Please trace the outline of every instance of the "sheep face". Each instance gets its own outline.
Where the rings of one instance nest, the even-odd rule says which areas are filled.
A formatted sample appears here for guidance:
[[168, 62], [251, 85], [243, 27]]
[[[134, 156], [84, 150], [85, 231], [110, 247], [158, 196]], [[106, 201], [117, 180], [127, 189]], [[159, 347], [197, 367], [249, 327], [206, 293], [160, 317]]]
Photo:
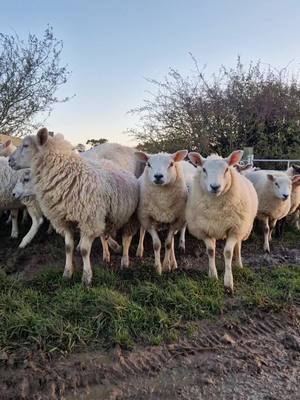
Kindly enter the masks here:
[[34, 136], [26, 136], [23, 140], [21, 144], [16, 150], [9, 158], [9, 163], [10, 167], [16, 170], [26, 168], [30, 168], [31, 166], [31, 162], [34, 155], [37, 151], [37, 147], [36, 143], [35, 138]]
[[34, 191], [34, 187], [33, 183], [31, 179], [31, 175], [30, 170], [27, 170], [22, 177], [16, 184], [12, 192], [13, 197], [16, 199], [23, 199], [24, 197], [33, 196], [35, 195]]
[[271, 189], [273, 192], [276, 198], [285, 201], [290, 197], [292, 186], [292, 180], [287, 176], [277, 176], [272, 174], [268, 174], [267, 177], [269, 181]]
[[193, 164], [199, 168], [200, 172], [200, 184], [203, 190], [206, 191], [213, 196], [219, 196], [224, 193], [230, 188], [231, 184], [231, 175], [229, 167], [233, 166], [238, 163], [241, 159], [244, 151], [238, 150], [231, 154], [227, 159], [223, 159], [217, 155], [212, 155], [207, 158], [202, 157], [199, 153], [194, 153], [196, 152], [189, 153], [189, 157]]
[[177, 175], [176, 162], [182, 161], [187, 155], [187, 150], [180, 150], [173, 154], [161, 153], [149, 156], [141, 151], [136, 153], [139, 160], [146, 162], [146, 165], [144, 173], [146, 174], [149, 181], [154, 185], [163, 186], [167, 185], [172, 184], [176, 181]]

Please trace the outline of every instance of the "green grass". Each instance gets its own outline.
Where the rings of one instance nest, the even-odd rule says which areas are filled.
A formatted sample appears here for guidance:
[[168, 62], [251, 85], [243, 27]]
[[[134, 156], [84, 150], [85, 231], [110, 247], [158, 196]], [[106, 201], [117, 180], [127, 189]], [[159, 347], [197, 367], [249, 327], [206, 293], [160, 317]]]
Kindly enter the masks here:
[[[141, 269], [115, 272], [108, 269], [94, 268], [95, 272], [92, 288], [86, 289], [80, 282], [81, 274], [77, 273], [71, 282], [62, 281], [61, 272], [49, 268], [32, 281], [27, 283], [0, 274], [0, 348], [40, 348], [45, 351], [65, 353], [89, 348], [108, 347], [119, 344], [130, 349], [135, 343], [157, 344], [174, 340], [183, 332], [187, 334], [192, 330], [192, 322], [230, 312], [228, 298], [224, 293], [222, 281], [209, 280], [206, 274], [195, 272], [178, 272], [158, 278], [152, 271], [144, 265]], [[257, 273], [248, 268], [235, 272], [235, 301], [241, 309], [279, 310], [289, 305], [300, 293], [300, 267], [281, 267], [274, 269], [263, 268]]]

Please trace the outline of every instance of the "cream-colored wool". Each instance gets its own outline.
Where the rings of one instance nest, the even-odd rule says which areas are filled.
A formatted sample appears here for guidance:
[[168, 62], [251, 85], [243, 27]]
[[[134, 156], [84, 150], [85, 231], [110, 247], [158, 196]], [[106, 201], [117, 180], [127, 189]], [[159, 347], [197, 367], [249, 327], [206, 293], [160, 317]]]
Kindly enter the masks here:
[[[87, 284], [91, 283], [92, 274], [89, 256], [92, 242], [98, 235], [104, 239], [108, 235], [113, 234], [129, 222], [136, 209], [138, 201], [138, 183], [134, 175], [116, 168], [113, 163], [107, 160], [102, 160], [95, 163], [86, 160], [74, 152], [71, 144], [60, 135], [50, 137], [46, 128], [39, 130], [37, 137], [26, 137], [25, 139], [33, 151], [32, 166], [32, 176], [34, 180], [37, 199], [43, 213], [50, 221], [56, 231], [65, 236], [66, 248], [66, 264], [64, 276], [69, 278], [73, 272], [72, 255], [74, 247], [72, 228], [77, 227], [80, 231], [80, 247], [84, 263], [83, 281]], [[128, 252], [129, 246], [126, 242], [122, 260], [123, 266], [128, 266]]]
[[[40, 210], [35, 199], [16, 199], [13, 195], [13, 191], [15, 187], [24, 177], [28, 173], [28, 169], [24, 169], [16, 171], [10, 168], [8, 164], [8, 159], [5, 157], [0, 157], [0, 209], [4, 210], [7, 209], [11, 210], [12, 222], [12, 228], [11, 237], [16, 238], [18, 237], [18, 224], [17, 220], [18, 216], [18, 210], [22, 209], [26, 206], [29, 213], [32, 218], [34, 227], [36, 224], [36, 218], [39, 220], [41, 217]], [[26, 234], [21, 243], [19, 247], [24, 247], [31, 241], [34, 236], [36, 232], [33, 234], [33, 229], [30, 227], [30, 231]]]
[[[291, 192], [292, 184], [291, 179], [285, 172], [262, 170], [260, 171], [246, 173], [245, 175], [253, 184], [257, 193], [259, 201], [257, 217], [263, 224], [264, 245], [263, 247], [265, 251], [270, 252], [270, 247], [269, 242], [271, 239], [272, 232], [275, 226], [277, 221], [288, 215], [291, 205]], [[287, 199], [283, 200], [280, 196], [281, 185], [282, 185], [283, 189], [289, 196]], [[273, 180], [269, 179], [273, 175]]]
[[145, 164], [136, 158], [135, 153], [137, 149], [115, 143], [103, 143], [105, 144], [98, 145], [86, 151], [81, 153], [82, 157], [88, 160], [99, 161], [106, 159], [112, 161], [117, 166], [126, 171], [128, 171], [135, 175], [138, 178], [142, 174]]
[[[241, 242], [247, 239], [251, 232], [253, 226], [253, 222], [257, 211], [258, 201], [256, 192], [250, 181], [236, 171], [233, 167], [234, 163], [232, 160], [236, 158], [238, 162], [242, 155], [242, 152], [235, 152], [229, 157], [227, 161], [216, 155], [212, 155], [204, 159], [197, 153], [190, 153], [189, 156], [192, 161], [198, 165], [191, 192], [188, 199], [186, 210], [186, 218], [189, 232], [199, 239], [204, 240], [206, 245], [209, 258], [209, 276], [217, 278], [217, 272], [215, 264], [215, 252], [216, 240], [226, 239], [224, 252], [225, 262], [225, 269], [224, 284], [229, 290], [233, 291], [233, 281], [231, 267], [231, 262], [233, 249], [239, 265], [242, 268], [241, 254], [240, 256]], [[208, 191], [208, 185], [205, 181], [206, 171], [204, 167], [217, 170], [216, 176], [222, 183], [221, 192], [217, 195]]]
[[[138, 208], [138, 217], [142, 227], [137, 255], [143, 257], [143, 241], [145, 230], [151, 234], [153, 242], [155, 257], [155, 266], [157, 273], [161, 274], [162, 268], [168, 270], [177, 268], [177, 264], [174, 249], [174, 234], [179, 230], [183, 228], [185, 224], [185, 209], [187, 198], [187, 188], [180, 160], [186, 156], [187, 151], [182, 151], [171, 155], [164, 153], [148, 156], [143, 153], [139, 153], [148, 158], [148, 165], [139, 179], [140, 191], [140, 198]], [[164, 174], [164, 179], [170, 179], [170, 182], [162, 185], [154, 183], [150, 177], [150, 173], [152, 168], [149, 164], [155, 158], [159, 168], [161, 163], [161, 170]], [[165, 258], [161, 266], [160, 253], [161, 243], [157, 231], [162, 229], [168, 229], [168, 234], [165, 245]], [[168, 167], [171, 161], [172, 166]]]

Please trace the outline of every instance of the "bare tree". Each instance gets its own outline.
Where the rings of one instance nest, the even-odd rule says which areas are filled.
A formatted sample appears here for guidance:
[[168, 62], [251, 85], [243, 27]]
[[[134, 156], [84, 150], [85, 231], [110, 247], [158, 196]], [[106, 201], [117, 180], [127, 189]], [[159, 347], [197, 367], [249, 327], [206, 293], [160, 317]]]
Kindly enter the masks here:
[[97, 139], [91, 139], [87, 140], [86, 144], [89, 145], [91, 145], [93, 147], [97, 145], [107, 143], [108, 141], [108, 140], [104, 138], [101, 138]]
[[187, 148], [191, 150], [198, 150], [206, 154], [214, 151], [225, 154], [235, 148], [254, 147], [256, 156], [273, 157], [300, 157], [300, 85], [298, 79], [290, 73], [288, 67], [278, 70], [260, 62], [244, 66], [239, 57], [234, 68], [221, 67], [218, 73], [207, 79], [193, 58], [195, 69], [194, 75], [190, 77], [184, 77], [177, 71], [171, 69], [163, 82], [150, 80], [155, 89], [144, 101], [143, 105], [130, 111], [140, 116], [139, 125], [129, 131], [139, 142], [139, 148], [152, 152], [161, 150], [172, 152], [180, 148]]
[[21, 40], [17, 35], [9, 35], [0, 33], [0, 132], [20, 136], [34, 128], [38, 125], [36, 118], [38, 113], [50, 113], [54, 104], [58, 102], [67, 101], [69, 98], [58, 99], [54, 94], [60, 86], [66, 83], [69, 72], [66, 66], [60, 66], [60, 57], [63, 47], [62, 42], [56, 39], [54, 35], [51, 27], [47, 27], [41, 39], [30, 33], [26, 41]]

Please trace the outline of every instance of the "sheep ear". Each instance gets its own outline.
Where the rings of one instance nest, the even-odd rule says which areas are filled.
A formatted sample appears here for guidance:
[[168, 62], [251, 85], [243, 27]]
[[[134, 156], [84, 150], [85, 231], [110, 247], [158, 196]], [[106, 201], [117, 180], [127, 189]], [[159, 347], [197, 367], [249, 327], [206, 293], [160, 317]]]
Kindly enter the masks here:
[[7, 140], [4, 145], [4, 147], [9, 147], [11, 145], [12, 141], [11, 140]]
[[176, 152], [171, 156], [174, 161], [174, 162], [178, 162], [184, 160], [188, 153], [188, 151], [186, 150], [180, 150]]
[[195, 152], [190, 152], [188, 155], [188, 157], [192, 163], [196, 166], [202, 166], [205, 160], [199, 153]]
[[292, 178], [292, 185], [296, 186], [300, 185], [300, 175], [294, 175]]
[[300, 166], [295, 164], [292, 164], [292, 167], [294, 171], [296, 174], [300, 174]]
[[229, 166], [232, 166], [238, 163], [239, 163], [242, 158], [243, 154], [243, 150], [235, 150], [237, 151], [233, 151], [225, 160], [227, 162]]
[[135, 155], [138, 160], [143, 162], [147, 162], [149, 158], [149, 154], [148, 156], [145, 152], [140, 151], [136, 151], [138, 152], [135, 152]]
[[39, 130], [37, 134], [38, 142], [38, 144], [41, 146], [45, 145], [48, 140], [48, 132], [47, 128], [43, 128], [39, 129]]
[[274, 176], [270, 174], [268, 174], [267, 177], [270, 181], [274, 182], [275, 180]]

